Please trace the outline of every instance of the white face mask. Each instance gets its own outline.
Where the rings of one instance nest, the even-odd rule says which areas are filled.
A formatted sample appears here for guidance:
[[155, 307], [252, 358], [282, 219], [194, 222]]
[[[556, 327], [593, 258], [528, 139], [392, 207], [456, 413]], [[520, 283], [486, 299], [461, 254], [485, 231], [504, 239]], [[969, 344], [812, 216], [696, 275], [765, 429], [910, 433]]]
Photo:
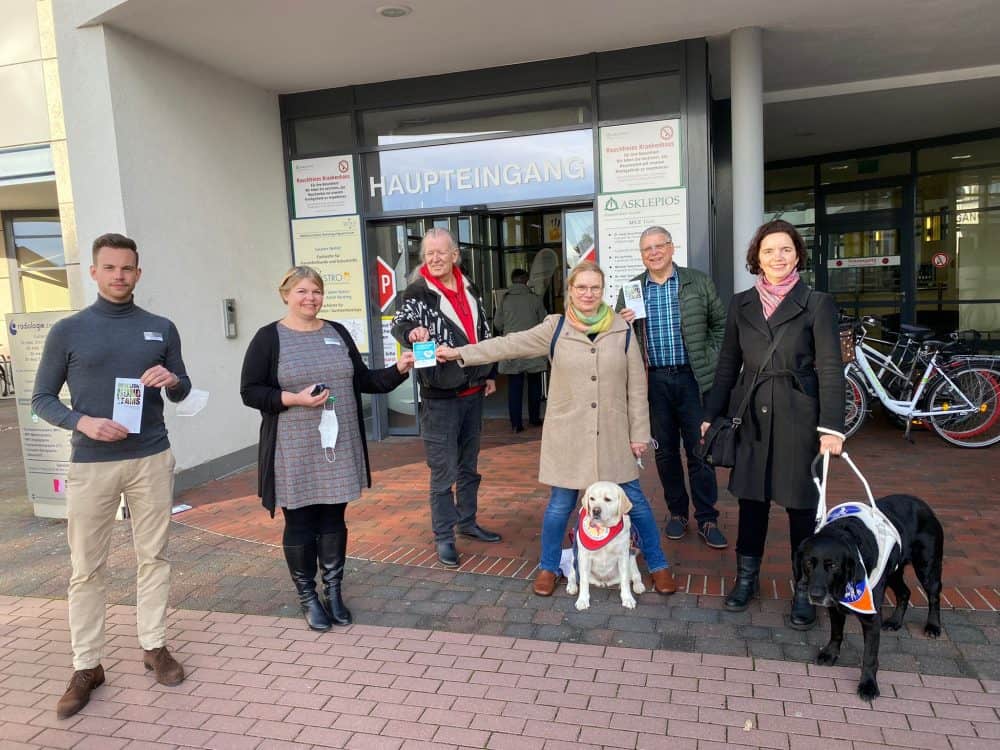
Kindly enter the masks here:
[[321, 442], [327, 461], [332, 463], [335, 459], [335, 448], [339, 431], [339, 426], [332, 398], [327, 403], [328, 408], [324, 408], [318, 428], [321, 438]]

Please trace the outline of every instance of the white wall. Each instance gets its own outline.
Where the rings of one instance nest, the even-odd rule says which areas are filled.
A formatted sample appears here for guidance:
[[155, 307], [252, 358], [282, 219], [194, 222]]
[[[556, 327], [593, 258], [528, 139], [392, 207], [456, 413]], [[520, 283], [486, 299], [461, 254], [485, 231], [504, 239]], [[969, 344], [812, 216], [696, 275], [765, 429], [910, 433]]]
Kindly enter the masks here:
[[[137, 304], [173, 319], [182, 337], [184, 358], [195, 387], [212, 392], [208, 408], [195, 418], [166, 417], [179, 469], [189, 468], [255, 444], [260, 415], [242, 405], [239, 396], [239, 372], [249, 339], [260, 325], [281, 315], [283, 307], [274, 288], [291, 261], [277, 96], [107, 27], [75, 28], [57, 16], [70, 160], [82, 248], [103, 231], [122, 231], [138, 241], [143, 275], [136, 292]], [[223, 338], [221, 299], [236, 297], [240, 336], [235, 341]], [[89, 94], [74, 90], [77, 85], [90, 89]]]

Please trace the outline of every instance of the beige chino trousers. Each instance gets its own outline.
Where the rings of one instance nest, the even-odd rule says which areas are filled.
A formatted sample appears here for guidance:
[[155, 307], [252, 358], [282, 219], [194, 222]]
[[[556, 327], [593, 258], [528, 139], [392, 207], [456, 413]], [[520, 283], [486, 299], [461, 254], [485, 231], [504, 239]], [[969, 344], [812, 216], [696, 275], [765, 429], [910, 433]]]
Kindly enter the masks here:
[[67, 533], [72, 565], [68, 594], [70, 636], [75, 670], [90, 669], [100, 664], [105, 640], [107, 561], [120, 495], [125, 494], [131, 516], [133, 540], [137, 564], [136, 587], [138, 640], [143, 649], [150, 650], [164, 645], [166, 636], [165, 616], [169, 590], [170, 564], [165, 555], [173, 496], [175, 459], [170, 449], [148, 457], [109, 462], [71, 463], [67, 483]]

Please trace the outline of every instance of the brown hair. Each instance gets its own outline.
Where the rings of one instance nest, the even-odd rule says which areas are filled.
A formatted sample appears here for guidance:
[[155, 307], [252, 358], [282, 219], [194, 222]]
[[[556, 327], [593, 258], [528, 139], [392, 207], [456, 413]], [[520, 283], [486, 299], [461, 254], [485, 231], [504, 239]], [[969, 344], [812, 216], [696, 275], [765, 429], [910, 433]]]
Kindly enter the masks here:
[[92, 259], [95, 266], [97, 262], [97, 257], [100, 249], [105, 247], [131, 250], [135, 256], [136, 266], [138, 266], [138, 255], [137, 246], [134, 240], [124, 235], [117, 233], [105, 233], [95, 239], [92, 245]]
[[796, 269], [801, 272], [806, 266], [807, 255], [805, 243], [801, 235], [793, 225], [786, 221], [779, 219], [775, 219], [760, 226], [756, 232], [749, 246], [746, 258], [746, 268], [751, 274], [759, 275], [761, 271], [759, 259], [760, 247], [764, 239], [771, 234], [782, 233], [789, 235], [795, 247], [797, 259]]
[[323, 280], [320, 274], [314, 269], [308, 266], [294, 266], [288, 270], [282, 278], [278, 288], [279, 294], [284, 302], [287, 295], [299, 280], [308, 279], [317, 285], [322, 293], [325, 293]]

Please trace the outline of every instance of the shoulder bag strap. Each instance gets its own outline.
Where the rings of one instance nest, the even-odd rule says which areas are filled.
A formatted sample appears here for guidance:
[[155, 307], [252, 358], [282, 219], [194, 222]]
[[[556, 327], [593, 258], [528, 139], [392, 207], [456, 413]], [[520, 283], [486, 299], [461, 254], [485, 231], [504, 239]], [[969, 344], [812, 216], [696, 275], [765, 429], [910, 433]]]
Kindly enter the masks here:
[[743, 415], [748, 407], [751, 398], [754, 392], [761, 374], [768, 366], [771, 358], [787, 327], [782, 327], [774, 337], [765, 355], [761, 366], [757, 369], [750, 386], [746, 392], [742, 401], [736, 413], [732, 418], [733, 424], [737, 425], [741, 424]]

